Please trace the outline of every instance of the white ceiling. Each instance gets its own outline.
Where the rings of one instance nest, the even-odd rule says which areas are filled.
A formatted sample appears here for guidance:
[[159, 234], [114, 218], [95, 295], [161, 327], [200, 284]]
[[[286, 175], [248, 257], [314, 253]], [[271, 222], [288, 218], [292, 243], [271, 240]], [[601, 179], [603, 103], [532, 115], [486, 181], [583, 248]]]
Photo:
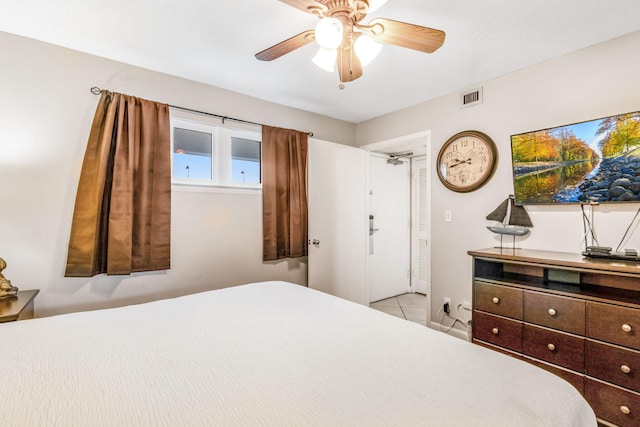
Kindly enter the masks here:
[[429, 100], [442, 95], [467, 89], [482, 82], [609, 39], [640, 30], [640, 0], [392, 0], [364, 19], [365, 24], [375, 15], [443, 30], [447, 35], [444, 45], [432, 55], [386, 45], [377, 59], [365, 69], [362, 77], [340, 89], [338, 75], [320, 70], [310, 61], [317, 48], [312, 43], [271, 62], [259, 62], [253, 54], [314, 26], [318, 18], [275, 0], [0, 0], [0, 31], [12, 33], [246, 94], [281, 104], [356, 123]]

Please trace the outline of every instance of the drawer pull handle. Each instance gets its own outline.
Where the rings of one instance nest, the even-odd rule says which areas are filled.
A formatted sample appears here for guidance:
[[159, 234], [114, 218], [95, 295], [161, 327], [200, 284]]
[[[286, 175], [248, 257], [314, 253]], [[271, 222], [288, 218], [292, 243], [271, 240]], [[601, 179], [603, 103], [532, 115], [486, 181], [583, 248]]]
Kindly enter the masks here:
[[548, 310], [548, 314], [551, 316], [556, 316], [557, 313], [555, 309], [551, 308]]
[[627, 324], [623, 324], [622, 327], [622, 329], [623, 331], [628, 333], [631, 332], [632, 328], [631, 326]]
[[554, 351], [556, 350], [556, 346], [554, 344], [550, 343], [547, 346], [547, 347], [550, 351]]
[[630, 408], [624, 405], [620, 407], [620, 410], [623, 414], [628, 415], [631, 413]]
[[499, 334], [499, 330], [498, 328], [494, 328], [493, 327], [492, 332], [494, 335], [498, 335]]
[[623, 373], [628, 374], [631, 372], [631, 368], [627, 365], [622, 365], [620, 368]]
[[493, 301], [494, 304], [498, 304], [500, 301], [501, 300], [497, 297], [493, 297], [492, 301]]

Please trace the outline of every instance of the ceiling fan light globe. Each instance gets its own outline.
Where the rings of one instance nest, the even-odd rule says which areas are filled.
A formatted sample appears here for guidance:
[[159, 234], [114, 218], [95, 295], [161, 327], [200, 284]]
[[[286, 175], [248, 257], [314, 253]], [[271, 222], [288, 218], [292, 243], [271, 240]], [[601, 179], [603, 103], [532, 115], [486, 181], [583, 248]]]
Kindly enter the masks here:
[[342, 44], [343, 38], [343, 27], [341, 23], [338, 19], [326, 17], [321, 19], [320, 19], [315, 28], [315, 38], [320, 47], [327, 49], [336, 49]]
[[324, 70], [332, 73], [335, 69], [337, 57], [337, 49], [328, 49], [320, 48], [312, 60], [318, 67]]
[[373, 61], [381, 51], [382, 45], [373, 40], [372, 38], [366, 35], [362, 34], [358, 38], [354, 44], [354, 49], [357, 56], [360, 61], [362, 67], [364, 67]]

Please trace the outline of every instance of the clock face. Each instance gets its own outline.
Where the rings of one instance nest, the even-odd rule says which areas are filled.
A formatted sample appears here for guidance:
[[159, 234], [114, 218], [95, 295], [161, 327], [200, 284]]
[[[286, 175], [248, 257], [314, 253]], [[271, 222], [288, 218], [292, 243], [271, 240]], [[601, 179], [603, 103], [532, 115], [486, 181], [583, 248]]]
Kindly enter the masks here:
[[453, 191], [468, 192], [477, 189], [486, 183], [493, 175], [497, 161], [497, 148], [489, 136], [477, 131], [465, 131], [457, 134], [452, 137], [444, 144], [439, 153], [437, 161], [437, 172], [440, 179], [445, 186]]

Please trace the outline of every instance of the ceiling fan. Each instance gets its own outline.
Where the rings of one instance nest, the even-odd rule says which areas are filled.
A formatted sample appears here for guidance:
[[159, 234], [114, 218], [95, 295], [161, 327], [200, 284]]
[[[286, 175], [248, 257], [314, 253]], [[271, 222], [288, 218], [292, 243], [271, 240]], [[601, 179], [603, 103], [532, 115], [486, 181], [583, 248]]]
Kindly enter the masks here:
[[316, 64], [328, 71], [332, 71], [336, 63], [341, 82], [350, 82], [362, 76], [362, 69], [380, 50], [379, 42], [407, 48], [431, 54], [444, 43], [445, 33], [439, 30], [383, 18], [375, 18], [365, 25], [360, 23], [368, 13], [382, 5], [387, 0], [278, 0], [284, 3], [308, 13], [317, 15], [320, 20], [314, 30], [307, 30], [272, 46], [256, 54], [256, 58], [263, 61], [272, 61], [315, 40], [320, 44], [320, 51], [313, 59]]

